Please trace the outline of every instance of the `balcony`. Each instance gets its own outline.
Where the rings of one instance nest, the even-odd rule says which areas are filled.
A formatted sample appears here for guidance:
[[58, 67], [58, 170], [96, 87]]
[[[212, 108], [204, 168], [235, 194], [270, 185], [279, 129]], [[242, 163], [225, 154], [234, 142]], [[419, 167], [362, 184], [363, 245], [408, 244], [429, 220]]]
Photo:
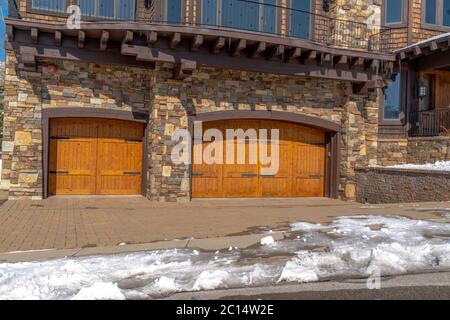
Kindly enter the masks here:
[[431, 110], [426, 111], [410, 112], [410, 126], [409, 135], [414, 137], [427, 136], [450, 135], [450, 108], [445, 109]]
[[[197, 1], [195, 10], [193, 4], [184, 0], [166, 0], [152, 1], [148, 0], [110, 1], [95, 1], [78, 0], [69, 3], [77, 3], [81, 6], [82, 19], [100, 21], [111, 20], [124, 22], [129, 21], [139, 21], [145, 23], [175, 25], [183, 25], [191, 27], [218, 29], [230, 29], [244, 31], [250, 33], [269, 35], [286, 38], [308, 40], [315, 43], [332, 47], [379, 53], [391, 52], [393, 46], [389, 29], [383, 29], [354, 21], [331, 18], [332, 13], [320, 14], [312, 13], [309, 6], [302, 3], [302, 7], [291, 8], [277, 5], [279, 1], [273, 0], [265, 0], [263, 4], [258, 0], [213, 0]], [[10, 4], [11, 8], [11, 17], [24, 15], [14, 8], [21, 8], [19, 1], [27, 1], [28, 9], [43, 15], [56, 15], [62, 18], [67, 15], [62, 9], [67, 1], [63, 0], [11, 0]], [[33, 9], [33, 3], [40, 5]], [[50, 7], [46, 10], [46, 3]], [[61, 3], [55, 7], [54, 3]]]

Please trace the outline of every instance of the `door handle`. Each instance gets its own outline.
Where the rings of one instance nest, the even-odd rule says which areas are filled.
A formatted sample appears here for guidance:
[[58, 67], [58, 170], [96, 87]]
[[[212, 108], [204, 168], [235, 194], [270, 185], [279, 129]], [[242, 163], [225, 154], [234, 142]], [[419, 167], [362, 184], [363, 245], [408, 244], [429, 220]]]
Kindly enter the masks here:
[[258, 175], [256, 174], [249, 173], [245, 173], [240, 175], [242, 176], [240, 177], [255, 177]]
[[275, 177], [275, 175], [273, 174], [262, 174], [259, 176], [264, 177]]
[[323, 176], [319, 174], [320, 175], [310, 175], [309, 178], [314, 179], [319, 179], [323, 177]]
[[126, 171], [122, 173], [125, 175], [137, 175], [141, 174], [141, 172], [135, 171]]
[[49, 171], [50, 174], [69, 174], [69, 171]]
[[51, 136], [50, 139], [53, 140], [68, 140], [71, 138], [68, 136]]

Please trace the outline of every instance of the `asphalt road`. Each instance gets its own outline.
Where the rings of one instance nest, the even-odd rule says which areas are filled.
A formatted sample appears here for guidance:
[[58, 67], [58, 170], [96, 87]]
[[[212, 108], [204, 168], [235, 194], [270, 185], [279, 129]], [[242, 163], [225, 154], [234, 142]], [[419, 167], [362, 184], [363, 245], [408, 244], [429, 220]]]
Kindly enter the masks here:
[[310, 300], [314, 299], [323, 300], [388, 300], [392, 299], [433, 300], [450, 300], [450, 272], [441, 272], [437, 273], [415, 274], [387, 277], [381, 279], [380, 289], [367, 290], [366, 279], [352, 279], [302, 284], [287, 284], [268, 287], [252, 287], [236, 289], [197, 292], [179, 293], [167, 298], [168, 299], [207, 300], [211, 299], [248, 300], [254, 300], [258, 299], [267, 300]]

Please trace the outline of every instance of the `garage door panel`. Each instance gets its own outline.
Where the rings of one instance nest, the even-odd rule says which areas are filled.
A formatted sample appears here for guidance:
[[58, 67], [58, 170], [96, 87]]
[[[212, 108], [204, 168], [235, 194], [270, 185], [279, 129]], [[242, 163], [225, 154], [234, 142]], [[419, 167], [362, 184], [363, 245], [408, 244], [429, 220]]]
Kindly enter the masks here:
[[[293, 197], [324, 196], [325, 140], [325, 133], [317, 129], [279, 121], [257, 120], [227, 120], [229, 121], [207, 123], [207, 127], [221, 127], [225, 137], [227, 132], [223, 129], [231, 129], [240, 128], [244, 130], [251, 128], [257, 130], [259, 136], [259, 129], [267, 129], [269, 134], [266, 140], [270, 140], [270, 129], [279, 129], [279, 155], [278, 172], [261, 172], [261, 168], [267, 168], [271, 165], [261, 163], [259, 156], [259, 148], [266, 147], [269, 158], [272, 154], [272, 147], [269, 141], [260, 141], [256, 148], [250, 148], [251, 144], [247, 141], [243, 145], [246, 153], [245, 164], [237, 164], [237, 153], [238, 141], [233, 141], [234, 151], [234, 164], [216, 165], [204, 165], [201, 169], [193, 164], [192, 188], [194, 197]], [[257, 164], [251, 164], [249, 153], [252, 149], [259, 160]], [[202, 194], [195, 191], [200, 189], [205, 190]], [[225, 147], [225, 160], [227, 151]], [[201, 171], [201, 175], [197, 174]]]
[[96, 194], [139, 194], [141, 190], [142, 170], [142, 143], [143, 125], [125, 121], [97, 119], [62, 118], [64, 119], [52, 119], [50, 127], [49, 190], [50, 195], [67, 194], [81, 195]]

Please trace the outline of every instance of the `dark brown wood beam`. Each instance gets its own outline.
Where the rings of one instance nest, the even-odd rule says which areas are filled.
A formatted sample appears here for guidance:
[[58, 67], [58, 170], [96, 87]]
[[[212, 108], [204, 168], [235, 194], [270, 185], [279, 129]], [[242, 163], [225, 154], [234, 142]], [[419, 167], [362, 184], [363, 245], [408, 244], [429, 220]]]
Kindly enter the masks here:
[[83, 30], [79, 30], [78, 33], [78, 48], [82, 49], [83, 47], [84, 49], [85, 43], [85, 32]]
[[55, 45], [60, 46], [61, 46], [62, 40], [62, 35], [60, 31], [55, 31], [54, 37], [55, 43]]
[[203, 35], [195, 35], [193, 39], [192, 40], [191, 47], [191, 51], [198, 51], [200, 47], [203, 43]]
[[270, 60], [284, 54], [285, 49], [284, 45], [277, 45], [275, 46], [269, 50], [266, 56], [267, 59]]
[[173, 33], [170, 39], [170, 43], [169, 47], [174, 50], [181, 41], [181, 33], [177, 32], [175, 33]]
[[343, 55], [342, 56], [338, 55], [333, 57], [333, 65], [336, 66], [348, 66], [348, 61], [347, 56]]
[[134, 37], [134, 32], [129, 30], [128, 29], [125, 33], [124, 37], [123, 38], [122, 43], [125, 44], [132, 42]]
[[240, 40], [236, 40], [232, 45], [231, 52], [231, 56], [238, 56], [241, 52], [243, 50], [246, 48], [247, 43], [245, 39], [238, 39]]
[[438, 49], [438, 45], [436, 41], [432, 41], [430, 44], [430, 50], [433, 51], [434, 51]]
[[148, 46], [152, 46], [157, 42], [158, 38], [158, 33], [156, 31], [152, 31], [147, 33], [147, 42]]
[[100, 39], [100, 51], [105, 51], [107, 48], [109, 37], [109, 32], [104, 30], [103, 29]]
[[288, 62], [292, 60], [296, 59], [300, 57], [302, 52], [301, 48], [292, 48], [288, 50], [287, 49], [285, 56], [285, 61]]
[[36, 28], [31, 28], [31, 30], [30, 30], [32, 42], [36, 44], [37, 42], [38, 44], [38, 29]]
[[35, 52], [34, 48], [26, 47], [22, 47], [21, 46], [20, 51], [21, 60], [27, 68], [35, 68], [36, 64], [36, 50]]
[[264, 42], [258, 42], [250, 48], [249, 57], [254, 58], [266, 50], [266, 43]]
[[184, 59], [197, 62], [197, 66], [203, 66], [244, 70], [259, 72], [264, 72], [297, 76], [304, 76], [322, 78], [336, 80], [342, 80], [354, 82], [363, 82], [380, 78], [382, 77], [360, 70], [344, 70], [328, 67], [322, 67], [315, 65], [303, 65], [299, 63], [287, 63], [275, 60], [268, 60], [263, 63], [258, 59], [253, 59], [243, 56], [238, 59], [232, 56], [220, 55], [219, 57], [203, 51], [196, 52], [176, 50], [171, 50], [163, 47], [159, 48], [150, 48], [143, 46], [122, 45], [122, 54], [136, 57], [137, 61], [179, 63]]
[[212, 52], [214, 53], [218, 53], [225, 45], [225, 38], [223, 37], [219, 37], [213, 41], [212, 48]]
[[194, 61], [186, 60], [181, 58], [181, 62], [176, 65], [173, 72], [173, 78], [178, 79], [183, 79], [191, 75], [192, 75], [193, 69], [194, 71], [197, 67], [197, 63]]
[[11, 25], [6, 25], [6, 31], [8, 39], [9, 42], [13, 42], [14, 40], [14, 27]]
[[317, 63], [317, 52], [314, 50], [305, 50], [307, 51], [302, 51], [302, 53], [300, 59], [302, 64], [306, 64], [308, 63], [310, 64], [314, 62], [315, 63]]
[[423, 53], [421, 48], [418, 46], [417, 45], [414, 49], [414, 55], [417, 56], [421, 55]]

